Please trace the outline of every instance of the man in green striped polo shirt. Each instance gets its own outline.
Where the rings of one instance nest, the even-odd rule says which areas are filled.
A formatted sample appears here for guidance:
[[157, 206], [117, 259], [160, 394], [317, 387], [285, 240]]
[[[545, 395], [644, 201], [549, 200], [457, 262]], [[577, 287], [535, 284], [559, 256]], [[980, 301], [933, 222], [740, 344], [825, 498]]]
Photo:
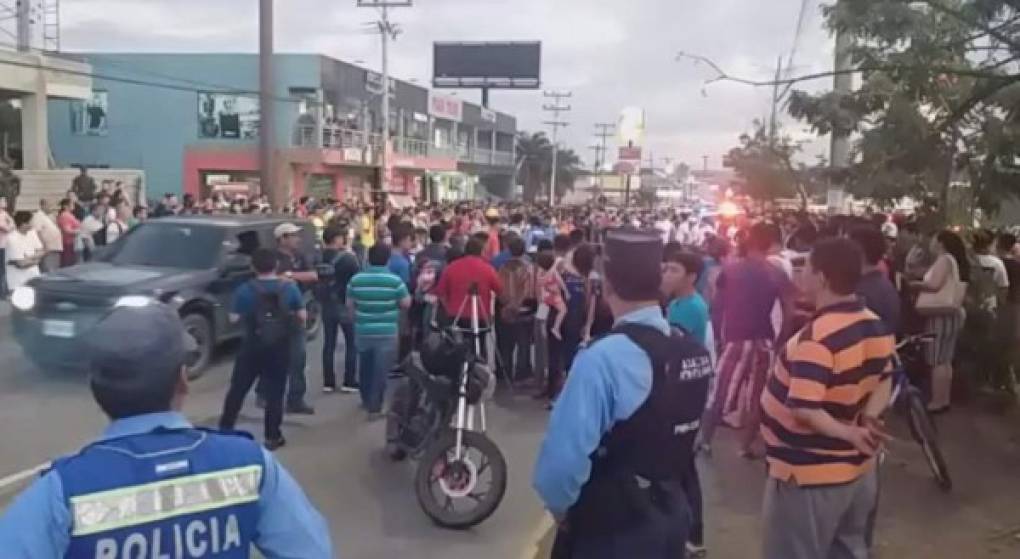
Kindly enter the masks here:
[[406, 286], [401, 278], [389, 271], [387, 266], [391, 256], [391, 247], [384, 243], [377, 243], [368, 250], [369, 268], [355, 275], [348, 284], [346, 300], [354, 315], [355, 343], [359, 358], [360, 390], [363, 405], [373, 420], [381, 417], [382, 408], [388, 374], [397, 359], [400, 309], [408, 309], [412, 301]]

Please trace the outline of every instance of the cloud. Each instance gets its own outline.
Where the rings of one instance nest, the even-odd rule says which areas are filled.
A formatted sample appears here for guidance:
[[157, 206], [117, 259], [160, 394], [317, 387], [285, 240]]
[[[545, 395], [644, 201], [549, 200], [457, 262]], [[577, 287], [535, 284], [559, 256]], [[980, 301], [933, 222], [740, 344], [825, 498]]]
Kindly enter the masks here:
[[[772, 88], [756, 88], [730, 83], [703, 84], [714, 75], [708, 67], [674, 59], [679, 50], [708, 56], [732, 74], [763, 80], [773, 75], [777, 57], [788, 60], [802, 0], [772, 0], [768, 2], [667, 0], [472, 0], [417, 0], [415, 7], [392, 9], [392, 18], [403, 30], [392, 49], [391, 66], [394, 76], [428, 83], [431, 71], [431, 42], [439, 40], [542, 40], [544, 87], [572, 91], [572, 111], [564, 117], [572, 124], [562, 133], [563, 142], [588, 159], [596, 122], [613, 122], [623, 107], [633, 105], [647, 109], [647, 151], [700, 167], [703, 155], [710, 155], [715, 165], [740, 135], [769, 111]], [[257, 48], [257, 1], [245, 0], [66, 0], [62, 5], [63, 43], [65, 50], [254, 52]], [[365, 24], [378, 17], [371, 9], [356, 8], [354, 0], [276, 0], [275, 42], [278, 51], [318, 53], [350, 61], [363, 60], [368, 67], [379, 68], [379, 39]], [[822, 70], [831, 66], [832, 42], [822, 25], [818, 0], [808, 0], [793, 74]], [[517, 115], [522, 129], [543, 129], [541, 92], [501, 91], [492, 93], [493, 106]], [[784, 117], [789, 132], [803, 138], [802, 126]], [[824, 150], [825, 140], [812, 143], [809, 156]], [[461, 91], [459, 97], [478, 100], [478, 92]], [[825, 80], [802, 86], [814, 89], [829, 87]]]

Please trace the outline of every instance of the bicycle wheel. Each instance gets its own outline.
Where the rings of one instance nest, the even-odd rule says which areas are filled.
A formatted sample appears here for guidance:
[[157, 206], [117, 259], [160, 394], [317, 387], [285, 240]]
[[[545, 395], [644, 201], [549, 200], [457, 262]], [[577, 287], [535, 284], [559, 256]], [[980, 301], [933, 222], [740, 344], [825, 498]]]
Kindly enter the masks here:
[[934, 425], [922, 399], [916, 389], [907, 390], [905, 395], [908, 403], [909, 426], [914, 437], [922, 448], [929, 466], [939, 487], [944, 491], [949, 492], [952, 488], [952, 483], [946, 463], [937, 442], [937, 438]]

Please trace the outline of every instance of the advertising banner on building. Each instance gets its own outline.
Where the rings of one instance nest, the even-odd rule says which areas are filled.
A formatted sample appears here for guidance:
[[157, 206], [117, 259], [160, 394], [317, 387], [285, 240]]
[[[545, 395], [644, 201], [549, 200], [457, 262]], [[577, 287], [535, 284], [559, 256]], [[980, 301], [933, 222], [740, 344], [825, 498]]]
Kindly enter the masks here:
[[497, 122], [497, 115], [496, 111], [482, 107], [480, 110], [481, 112], [481, 119], [486, 122], [495, 123]]
[[199, 137], [207, 139], [256, 139], [259, 133], [260, 119], [259, 103], [257, 97], [234, 94], [203, 92], [198, 93], [198, 107]]
[[85, 101], [74, 101], [71, 105], [71, 125], [72, 133], [76, 135], [103, 136], [108, 135], [108, 91], [94, 90], [89, 100]]
[[430, 94], [429, 111], [433, 117], [460, 122], [462, 121], [463, 109], [462, 101], [455, 97], [436, 94]]

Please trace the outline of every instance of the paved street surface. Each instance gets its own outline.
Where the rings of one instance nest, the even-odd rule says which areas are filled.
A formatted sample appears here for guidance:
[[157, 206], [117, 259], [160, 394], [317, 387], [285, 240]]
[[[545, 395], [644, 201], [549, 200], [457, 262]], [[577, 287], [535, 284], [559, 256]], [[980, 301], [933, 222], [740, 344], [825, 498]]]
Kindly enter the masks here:
[[[509, 488], [503, 505], [484, 525], [467, 532], [450, 532], [434, 527], [419, 509], [412, 492], [412, 464], [392, 464], [382, 453], [383, 423], [367, 423], [354, 395], [321, 395], [316, 343], [309, 352], [311, 400], [319, 412], [313, 417], [287, 418], [284, 428], [289, 444], [279, 454], [329, 520], [340, 557], [356, 559], [391, 559], [397, 557], [452, 559], [514, 559], [547, 555], [550, 524], [529, 486], [531, 469], [547, 413], [529, 397], [502, 394], [490, 408], [490, 433], [506, 454], [509, 467]], [[902, 425], [895, 425], [902, 440], [894, 443], [884, 471], [878, 557], [883, 558], [1020, 558], [1020, 420], [958, 410], [939, 422], [956, 486], [952, 494], [946, 496], [935, 489], [916, 446], [906, 441]], [[84, 379], [43, 373], [30, 366], [10, 338], [2, 306], [0, 311], [0, 479], [46, 461], [51, 457], [74, 450], [103, 428], [105, 421], [91, 401]], [[758, 521], [764, 471], [761, 463], [749, 463], [737, 457], [730, 433], [722, 433], [713, 456], [700, 463], [707, 494], [710, 557], [740, 559], [757, 557], [759, 534]], [[231, 354], [225, 350], [216, 367], [195, 384], [185, 412], [199, 424], [214, 425], [229, 374]], [[260, 413], [252, 405], [246, 408], [241, 427], [260, 433]], [[0, 508], [10, 499], [10, 490], [0, 490]]]

